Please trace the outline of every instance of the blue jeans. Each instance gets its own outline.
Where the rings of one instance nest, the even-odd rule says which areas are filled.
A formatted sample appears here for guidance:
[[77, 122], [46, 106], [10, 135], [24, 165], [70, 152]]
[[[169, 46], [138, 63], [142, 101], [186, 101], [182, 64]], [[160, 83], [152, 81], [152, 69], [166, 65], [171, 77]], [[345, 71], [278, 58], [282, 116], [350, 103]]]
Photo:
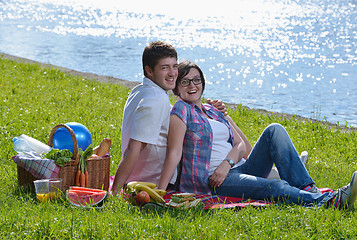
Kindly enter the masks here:
[[[317, 194], [300, 190], [310, 184], [314, 184], [299, 156], [288, 134], [283, 126], [279, 124], [271, 124], [265, 129], [255, 145], [245, 163], [239, 167], [231, 169], [222, 185], [215, 189], [210, 187], [212, 194], [258, 200], [265, 200], [284, 201], [291, 203], [302, 205], [315, 205], [322, 206], [335, 195], [331, 193]], [[282, 180], [266, 178], [270, 172], [274, 163]]]

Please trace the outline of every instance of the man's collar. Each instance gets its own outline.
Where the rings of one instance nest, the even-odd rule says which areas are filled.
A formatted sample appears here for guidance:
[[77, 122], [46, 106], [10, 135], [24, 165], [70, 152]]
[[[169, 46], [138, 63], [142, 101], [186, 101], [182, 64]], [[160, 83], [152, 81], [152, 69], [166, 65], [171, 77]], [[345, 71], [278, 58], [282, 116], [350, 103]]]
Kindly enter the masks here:
[[143, 85], [156, 87], [161, 89], [165, 91], [164, 89], [163, 89], [153, 81], [150, 79], [146, 77], [144, 77], [143, 80]]

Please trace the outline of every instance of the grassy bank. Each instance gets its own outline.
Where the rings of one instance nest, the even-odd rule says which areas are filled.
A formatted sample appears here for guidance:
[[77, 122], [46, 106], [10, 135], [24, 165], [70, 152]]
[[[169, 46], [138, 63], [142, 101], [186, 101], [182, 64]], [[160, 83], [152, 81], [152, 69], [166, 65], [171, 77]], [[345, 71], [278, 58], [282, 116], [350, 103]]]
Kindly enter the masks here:
[[[37, 205], [34, 194], [26, 191], [17, 185], [16, 164], [10, 159], [15, 153], [12, 147], [12, 138], [21, 134], [31, 136], [43, 142], [47, 142], [51, 128], [60, 123], [79, 122], [88, 127], [92, 134], [94, 145], [99, 144], [104, 137], [112, 138], [112, 154], [111, 175], [113, 175], [121, 157], [120, 142], [122, 111], [130, 89], [121, 85], [98, 82], [71, 75], [55, 69], [44, 68], [36, 64], [27, 64], [6, 59], [0, 57], [0, 107], [2, 115], [0, 122], [0, 174], [1, 178], [0, 205], [0, 238], [9, 239], [186, 239], [254, 239], [279, 238], [305, 239], [309, 238], [322, 239], [344, 238], [349, 239], [357, 237], [357, 211], [347, 212], [331, 209], [308, 209], [297, 206], [284, 206], [261, 209], [248, 208], [241, 210], [230, 210], [203, 212], [146, 212], [130, 207], [121, 200], [110, 197], [101, 211], [75, 209], [70, 207], [63, 201]], [[307, 168], [319, 187], [337, 188], [347, 183], [356, 169], [357, 155], [357, 140], [355, 132], [346, 133], [339, 130], [334, 131], [322, 123], [303, 122], [295, 118], [288, 119], [262, 114], [240, 106], [235, 110], [230, 110], [230, 115], [254, 144], [260, 134], [269, 123], [278, 122], [285, 126], [297, 148], [298, 152], [305, 150], [309, 152], [310, 157]]]

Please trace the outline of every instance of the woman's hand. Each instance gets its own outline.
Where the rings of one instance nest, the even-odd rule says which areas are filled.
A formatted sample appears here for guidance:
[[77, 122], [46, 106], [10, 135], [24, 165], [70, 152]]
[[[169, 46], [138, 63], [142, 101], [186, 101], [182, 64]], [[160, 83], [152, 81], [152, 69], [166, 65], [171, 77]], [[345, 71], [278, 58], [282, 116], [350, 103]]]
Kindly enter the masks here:
[[226, 161], [224, 160], [216, 169], [210, 178], [210, 184], [212, 188], [216, 188], [220, 187], [222, 183], [223, 183], [231, 168], [230, 164]]

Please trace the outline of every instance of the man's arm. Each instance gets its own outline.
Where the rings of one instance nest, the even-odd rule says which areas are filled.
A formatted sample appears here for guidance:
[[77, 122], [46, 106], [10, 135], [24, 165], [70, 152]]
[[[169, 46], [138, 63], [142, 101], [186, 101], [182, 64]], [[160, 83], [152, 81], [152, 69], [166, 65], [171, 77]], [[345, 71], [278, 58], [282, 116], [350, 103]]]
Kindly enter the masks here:
[[112, 190], [113, 195], [116, 196], [118, 192], [124, 185], [132, 172], [134, 168], [141, 151], [145, 148], [147, 144], [136, 140], [130, 139], [128, 144], [128, 148], [127, 148], [117, 169], [114, 179]]

